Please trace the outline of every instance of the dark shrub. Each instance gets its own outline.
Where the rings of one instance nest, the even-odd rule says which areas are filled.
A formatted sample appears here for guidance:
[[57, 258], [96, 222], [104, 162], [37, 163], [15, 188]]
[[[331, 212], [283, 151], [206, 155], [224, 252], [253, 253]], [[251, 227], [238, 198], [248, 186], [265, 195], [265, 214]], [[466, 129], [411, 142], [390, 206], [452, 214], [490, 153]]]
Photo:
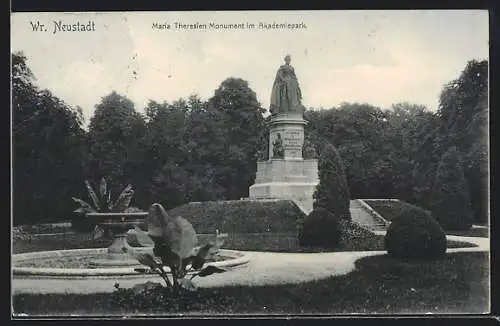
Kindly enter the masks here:
[[341, 235], [341, 231], [340, 220], [333, 214], [326, 209], [321, 207], [317, 207], [306, 218], [299, 234], [299, 242], [301, 246], [316, 246], [330, 248], [335, 248], [340, 245]]
[[445, 233], [437, 221], [426, 211], [414, 205], [408, 205], [405, 209], [401, 211], [401, 215], [392, 222], [385, 237], [385, 247], [389, 254], [399, 258], [408, 259], [435, 259], [444, 255], [447, 246]]
[[436, 174], [436, 178], [431, 197], [431, 206], [432, 214], [445, 230], [469, 230], [473, 222], [473, 212], [471, 208], [469, 188], [464, 175], [461, 157], [456, 147], [451, 147], [442, 157]]
[[350, 220], [351, 219], [349, 207], [350, 207], [350, 197], [348, 185], [341, 158], [336, 148], [325, 140], [323, 139], [317, 141], [317, 148], [320, 155], [318, 161], [319, 183], [316, 188], [313, 196], [315, 200], [313, 206], [314, 208], [321, 207], [325, 208], [339, 218]]
[[340, 246], [343, 250], [352, 251], [350, 250], [358, 251], [383, 250], [384, 244], [383, 237], [376, 235], [372, 232], [366, 229], [351, 221], [343, 220], [340, 221], [341, 237]]
[[276, 233], [297, 232], [297, 221], [303, 220], [305, 215], [297, 205], [292, 200], [236, 200], [232, 201], [224, 201], [192, 202], [169, 210], [168, 214], [172, 216], [181, 216], [189, 220], [198, 233], [204, 233], [213, 234], [217, 228], [221, 233]]

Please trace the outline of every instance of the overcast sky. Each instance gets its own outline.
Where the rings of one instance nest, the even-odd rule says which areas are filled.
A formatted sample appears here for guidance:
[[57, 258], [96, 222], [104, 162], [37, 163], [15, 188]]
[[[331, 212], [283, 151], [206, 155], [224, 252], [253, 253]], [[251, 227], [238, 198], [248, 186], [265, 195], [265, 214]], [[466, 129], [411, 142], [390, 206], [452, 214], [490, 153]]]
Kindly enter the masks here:
[[[170, 102], [195, 93], [206, 100], [226, 77], [239, 77], [247, 80], [262, 105], [268, 109], [272, 82], [285, 54], [290, 53], [303, 94], [303, 102], [306, 107], [329, 108], [344, 102], [365, 102], [385, 108], [394, 103], [405, 101], [425, 105], [434, 110], [437, 106], [437, 100], [443, 84], [459, 76], [469, 59], [488, 59], [488, 11], [467, 10], [437, 11], [338, 11], [226, 12], [70, 13], [14, 13], [11, 17], [12, 50], [24, 52], [41, 88], [47, 88], [70, 105], [81, 106], [87, 119], [92, 115], [96, 103], [113, 90], [131, 99], [141, 112], [149, 99]], [[156, 30], [151, 27], [154, 22], [174, 24], [175, 21], [185, 23], [274, 23], [304, 23], [308, 28], [292, 30], [175, 30]], [[96, 32], [60, 32], [53, 34], [53, 20], [71, 23], [94, 21]], [[47, 32], [33, 32], [30, 22], [39, 21], [49, 27]]]

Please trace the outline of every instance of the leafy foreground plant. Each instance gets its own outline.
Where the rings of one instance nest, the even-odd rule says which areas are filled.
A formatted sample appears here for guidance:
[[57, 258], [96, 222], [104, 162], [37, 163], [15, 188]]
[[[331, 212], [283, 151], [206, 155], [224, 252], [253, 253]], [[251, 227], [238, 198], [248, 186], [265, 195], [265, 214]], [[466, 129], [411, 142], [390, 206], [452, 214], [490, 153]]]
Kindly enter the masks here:
[[[121, 305], [127, 305], [130, 300], [162, 300], [166, 302], [175, 297], [181, 296], [186, 297], [186, 293], [197, 291], [197, 287], [191, 280], [196, 277], [205, 277], [217, 273], [225, 272], [225, 270], [211, 265], [204, 267], [206, 262], [215, 256], [224, 242], [226, 235], [216, 234], [215, 239], [200, 247], [194, 247], [197, 243], [197, 235], [191, 223], [181, 217], [171, 218], [160, 204], [155, 203], [150, 208], [147, 219], [148, 227], [148, 233], [137, 227], [135, 228], [137, 233], [137, 241], [145, 247], [154, 244], [153, 252], [154, 256], [148, 253], [130, 253], [141, 263], [150, 269], [136, 269], [136, 271], [144, 273], [156, 273], [165, 281], [165, 287], [158, 283], [150, 282], [138, 285], [131, 289], [119, 289], [119, 283], [115, 284], [116, 291], [113, 299]], [[192, 299], [195, 295], [187, 295]], [[153, 298], [145, 299], [149, 296]]]
[[100, 184], [99, 191], [97, 194], [87, 179], [85, 183], [92, 204], [89, 203], [79, 198], [72, 197], [73, 200], [81, 206], [74, 211], [75, 212], [84, 217], [83, 221], [81, 217], [73, 221], [73, 225], [77, 230], [85, 232], [92, 232], [95, 239], [102, 237], [103, 232], [95, 222], [89, 220], [85, 214], [90, 213], [101, 212], [99, 213], [110, 212], [118, 213], [123, 212], [135, 211], [138, 209], [131, 207], [129, 207], [134, 193], [132, 185], [127, 185], [121, 192], [115, 201], [112, 200], [111, 191], [108, 186], [105, 178], [102, 178]]

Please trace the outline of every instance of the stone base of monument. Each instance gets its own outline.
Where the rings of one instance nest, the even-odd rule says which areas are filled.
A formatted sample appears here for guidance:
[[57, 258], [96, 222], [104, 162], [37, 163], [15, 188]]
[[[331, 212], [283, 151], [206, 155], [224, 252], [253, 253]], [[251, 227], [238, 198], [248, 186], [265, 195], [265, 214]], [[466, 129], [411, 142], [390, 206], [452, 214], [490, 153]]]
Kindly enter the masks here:
[[258, 162], [258, 166], [255, 184], [249, 188], [249, 199], [285, 199], [292, 200], [307, 214], [312, 211], [313, 195], [315, 189], [318, 183], [318, 164], [316, 159], [306, 160], [272, 159], [268, 161]]
[[[303, 109], [298, 109], [293, 112], [279, 113], [272, 116], [270, 123], [269, 146], [269, 160], [257, 162], [257, 170], [255, 182], [249, 189], [249, 199], [257, 200], [272, 199], [281, 199], [294, 201], [304, 213], [308, 214], [312, 210], [313, 202], [313, 194], [316, 187], [319, 182], [318, 173], [318, 161], [315, 159], [303, 159], [304, 127], [307, 123], [303, 118]], [[282, 146], [282, 157], [278, 158], [274, 157], [275, 151], [274, 146]], [[281, 140], [281, 144], [278, 144], [277, 140]]]
[[256, 184], [250, 187], [249, 199], [257, 200], [262, 199], [277, 199], [292, 200], [307, 214], [312, 211], [313, 201], [312, 197], [317, 183], [304, 183], [282, 182], [273, 182], [271, 183]]
[[303, 160], [301, 157], [297, 159], [273, 159], [266, 161], [261, 161], [257, 162], [257, 170], [255, 182], [257, 184], [261, 183], [280, 182], [288, 182], [311, 183], [317, 184], [319, 180], [318, 177], [318, 163], [316, 159]]

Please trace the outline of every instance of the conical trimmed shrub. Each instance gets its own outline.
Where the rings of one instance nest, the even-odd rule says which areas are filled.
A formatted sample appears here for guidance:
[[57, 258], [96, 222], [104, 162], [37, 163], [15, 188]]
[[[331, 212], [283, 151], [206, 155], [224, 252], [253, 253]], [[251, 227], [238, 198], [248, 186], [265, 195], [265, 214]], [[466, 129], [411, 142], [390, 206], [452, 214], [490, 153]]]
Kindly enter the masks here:
[[432, 215], [440, 224], [446, 230], [469, 230], [473, 222], [473, 213], [471, 206], [469, 189], [463, 172], [461, 156], [456, 147], [452, 146], [442, 157], [436, 173], [435, 181], [431, 196], [431, 207]]
[[349, 207], [350, 207], [350, 195], [346, 177], [342, 161], [340, 155], [335, 147], [325, 140], [321, 140], [317, 145], [319, 156], [318, 162], [319, 178], [319, 183], [313, 195], [314, 199], [313, 208], [315, 209], [320, 207], [324, 208], [336, 216], [337, 218], [350, 220], [351, 218]]

